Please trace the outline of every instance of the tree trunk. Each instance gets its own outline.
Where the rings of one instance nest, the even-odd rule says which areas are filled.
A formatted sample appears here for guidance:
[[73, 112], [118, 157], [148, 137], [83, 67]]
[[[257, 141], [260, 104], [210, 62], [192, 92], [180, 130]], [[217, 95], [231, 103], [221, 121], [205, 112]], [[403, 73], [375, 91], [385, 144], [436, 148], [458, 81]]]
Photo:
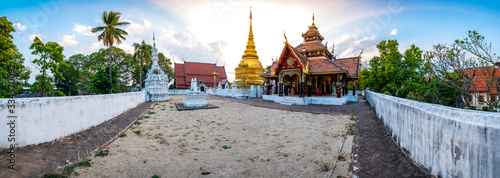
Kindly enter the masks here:
[[140, 80], [139, 78], [140, 82], [139, 91], [142, 91], [142, 73], [143, 63], [142, 65], [143, 62], [141, 57], [140, 66]]
[[42, 97], [46, 96], [45, 95], [44, 85], [45, 81], [44, 83], [45, 79], [45, 70], [43, 70], [42, 73], [41, 87], [42, 93]]
[[110, 94], [114, 93], [112, 91], [113, 86], [112, 81], [112, 76], [111, 61], [111, 54], [112, 44], [109, 49], [109, 70], [110, 82], [111, 86], [110, 84], [111, 89], [110, 90]]

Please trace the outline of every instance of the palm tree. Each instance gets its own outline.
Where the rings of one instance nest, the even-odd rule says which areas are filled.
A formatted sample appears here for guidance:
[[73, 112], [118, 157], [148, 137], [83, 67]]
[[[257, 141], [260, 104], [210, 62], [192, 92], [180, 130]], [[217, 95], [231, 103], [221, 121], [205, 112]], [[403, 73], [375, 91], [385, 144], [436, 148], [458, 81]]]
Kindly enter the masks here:
[[103, 12], [102, 16], [102, 20], [105, 25], [106, 26], [101, 26], [93, 28], [92, 29], [92, 33], [94, 33], [102, 31], [102, 32], [98, 37], [98, 41], [102, 41], [104, 45], [109, 47], [109, 71], [110, 77], [109, 79], [111, 84], [111, 88], [110, 93], [112, 93], [112, 88], [111, 63], [111, 50], [113, 46], [114, 43], [120, 44], [122, 41], [127, 39], [122, 35], [127, 35], [129, 34], [125, 31], [117, 27], [128, 25], [130, 23], [126, 22], [119, 22], [120, 16], [121, 18], [121, 14], [120, 12], [116, 12], [110, 11], [109, 13], [107, 12]]
[[134, 59], [137, 61], [138, 58], [140, 61], [140, 76], [139, 80], [140, 82], [139, 89], [143, 88], [142, 87], [142, 76], [143, 60], [146, 60], [147, 65], [150, 62], [152, 50], [152, 46], [145, 43], [144, 39], [141, 44], [137, 43], [134, 43], [133, 45], [135, 49]]

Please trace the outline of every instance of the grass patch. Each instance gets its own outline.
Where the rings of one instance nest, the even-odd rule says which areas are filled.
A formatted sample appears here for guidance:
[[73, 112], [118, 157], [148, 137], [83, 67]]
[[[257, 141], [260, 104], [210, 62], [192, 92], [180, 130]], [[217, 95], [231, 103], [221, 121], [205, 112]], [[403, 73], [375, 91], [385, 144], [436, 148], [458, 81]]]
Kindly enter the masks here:
[[149, 115], [156, 113], [154, 112], [148, 112], [148, 114], [151, 114]]
[[154, 175], [150, 178], [161, 178], [161, 177], [157, 175]]
[[140, 135], [141, 133], [141, 131], [139, 129], [138, 131], [133, 131], [133, 133], [137, 134], [135, 135]]
[[354, 122], [353, 124], [349, 124], [348, 128], [349, 126], [347, 133], [349, 135], [354, 135], [355, 133], [355, 129], [356, 125]]
[[223, 145], [222, 148], [225, 149], [230, 149], [231, 147], [232, 146]]
[[109, 153], [102, 151], [100, 151], [96, 153], [95, 156], [96, 157], [101, 156], [99, 157], [104, 157], [108, 155], [109, 155]]
[[118, 136], [120, 137], [121, 138], [128, 136], [124, 133]]
[[151, 118], [148, 116], [144, 116], [144, 118]]
[[83, 161], [81, 161], [77, 163], [70, 166], [66, 166], [62, 171], [62, 174], [50, 173], [52, 174], [46, 174], [42, 177], [45, 178], [59, 178], [68, 177], [72, 174], [74, 173], [77, 177], [79, 175], [74, 169], [78, 167], [91, 167], [91, 165], [89, 161], [87, 160]]
[[142, 123], [138, 121], [135, 121], [134, 124], [136, 125], [140, 125]]

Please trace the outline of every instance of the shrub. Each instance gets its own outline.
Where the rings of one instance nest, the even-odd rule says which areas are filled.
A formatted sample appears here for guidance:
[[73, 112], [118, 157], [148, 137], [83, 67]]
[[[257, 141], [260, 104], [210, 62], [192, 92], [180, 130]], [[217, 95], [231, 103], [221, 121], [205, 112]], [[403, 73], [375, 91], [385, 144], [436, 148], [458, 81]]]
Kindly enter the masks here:
[[485, 111], [489, 111], [489, 107], [485, 107], [487, 106], [481, 108], [483, 109], [481, 110]]
[[383, 92], [383, 94], [388, 95], [392, 95], [390, 92], [386, 90], [387, 91]]
[[471, 111], [472, 110], [476, 110], [476, 106], [470, 106]]

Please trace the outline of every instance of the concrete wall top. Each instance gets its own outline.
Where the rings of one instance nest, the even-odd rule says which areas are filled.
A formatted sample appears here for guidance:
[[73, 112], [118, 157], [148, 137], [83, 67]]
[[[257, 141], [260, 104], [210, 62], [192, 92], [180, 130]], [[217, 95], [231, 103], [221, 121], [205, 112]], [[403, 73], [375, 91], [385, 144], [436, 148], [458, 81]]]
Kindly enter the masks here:
[[393, 137], [401, 147], [405, 148], [415, 161], [423, 166], [439, 177], [489, 177], [493, 178], [500, 177], [500, 114], [495, 112], [488, 112], [455, 108], [433, 104], [419, 102], [401, 98], [386, 95], [370, 91], [366, 91], [366, 98], [384, 125], [391, 133]]
[[[47, 142], [79, 132], [100, 124], [119, 115], [136, 106], [146, 101], [146, 93], [142, 91], [140, 92], [135, 92], [114, 94], [58, 97], [28, 98], [15, 98], [15, 114], [8, 113], [7, 103], [9, 99], [0, 99], [0, 115], [1, 121], [6, 123], [0, 123], [0, 148], [7, 148], [12, 144], [9, 140], [11, 132], [15, 132], [15, 144], [18, 146], [23, 146]], [[15, 127], [6, 124], [11, 120], [15, 120]], [[7, 116], [16, 116], [9, 118]]]

